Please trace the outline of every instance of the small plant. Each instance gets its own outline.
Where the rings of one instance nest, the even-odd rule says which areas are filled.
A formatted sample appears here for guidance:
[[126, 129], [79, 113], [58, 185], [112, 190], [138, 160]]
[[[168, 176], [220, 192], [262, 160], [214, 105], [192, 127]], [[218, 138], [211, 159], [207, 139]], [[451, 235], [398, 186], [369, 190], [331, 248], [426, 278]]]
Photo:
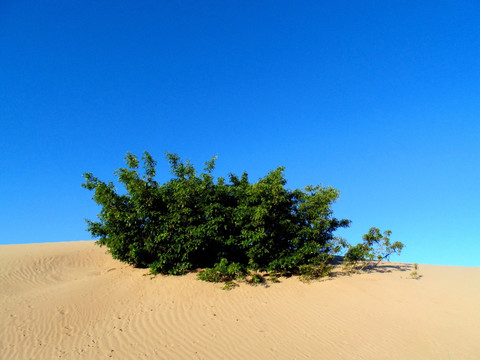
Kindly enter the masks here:
[[373, 227], [369, 229], [367, 234], [363, 235], [363, 242], [351, 247], [350, 245], [344, 257], [344, 264], [346, 269], [352, 272], [355, 271], [374, 268], [383, 260], [388, 260], [391, 255], [394, 254], [400, 255], [400, 254], [405, 244], [398, 242], [390, 243], [390, 236], [392, 232], [388, 230], [383, 233], [383, 236], [378, 228]]
[[226, 290], [228, 291], [234, 289], [234, 288], [239, 286], [238, 284], [232, 281], [227, 281], [222, 288], [222, 290]]
[[272, 271], [269, 275], [269, 281], [273, 283], [278, 283], [281, 281], [278, 278], [277, 274], [273, 272]]
[[248, 283], [252, 285], [257, 285], [265, 283], [265, 279], [261, 274], [253, 273], [249, 279], [247, 279], [247, 281]]
[[313, 265], [303, 265], [299, 267], [299, 272], [303, 280], [307, 282], [317, 279], [325, 277], [329, 275], [333, 269], [333, 265], [332, 265], [325, 263], [324, 264], [318, 265], [317, 266]]
[[227, 259], [224, 258], [212, 268], [207, 268], [201, 272], [197, 275], [198, 279], [210, 282], [223, 282], [227, 283], [232, 281], [238, 278], [244, 278], [246, 274], [245, 268], [241, 265], [237, 263], [231, 263], [229, 264]]
[[419, 279], [420, 277], [420, 275], [418, 273], [418, 265], [416, 262], [414, 265], [414, 270], [410, 275], [411, 278], [414, 279]]

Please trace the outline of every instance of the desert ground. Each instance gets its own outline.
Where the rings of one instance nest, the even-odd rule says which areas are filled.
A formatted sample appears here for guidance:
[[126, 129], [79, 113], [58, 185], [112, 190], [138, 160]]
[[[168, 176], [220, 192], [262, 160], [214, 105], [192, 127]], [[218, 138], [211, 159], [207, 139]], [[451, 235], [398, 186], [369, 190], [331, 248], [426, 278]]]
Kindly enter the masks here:
[[419, 279], [411, 279], [413, 265], [386, 261], [374, 271], [349, 276], [339, 269], [330, 278], [304, 283], [298, 277], [280, 278], [280, 282], [254, 286], [244, 283], [230, 291], [221, 290], [221, 285], [198, 281], [194, 273], [183, 276], [149, 276], [147, 269], [136, 269], [112, 259], [106, 250], [89, 241], [0, 246], [0, 359], [9, 359], [252, 359], [480, 359], [480, 268], [419, 265]]

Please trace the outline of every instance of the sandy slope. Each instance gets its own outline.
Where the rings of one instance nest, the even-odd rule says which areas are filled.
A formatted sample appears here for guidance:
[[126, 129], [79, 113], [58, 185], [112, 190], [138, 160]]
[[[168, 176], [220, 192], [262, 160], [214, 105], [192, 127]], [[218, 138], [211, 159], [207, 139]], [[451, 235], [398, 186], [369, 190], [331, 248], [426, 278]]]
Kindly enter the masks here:
[[445, 267], [420, 265], [419, 272], [422, 276], [419, 280], [409, 279], [410, 264], [385, 263], [378, 272], [351, 276], [337, 276], [328, 280], [304, 284], [296, 278], [281, 279], [281, 283], [255, 287], [244, 284], [232, 291], [221, 291], [219, 285], [197, 281], [194, 274], [181, 277], [143, 276], [147, 271], [130, 267], [112, 259], [104, 250], [90, 242], [71, 242], [67, 243], [0, 246], [0, 354], [2, 359], [102, 359], [110, 357], [120, 359], [444, 359], [480, 359], [480, 268]]

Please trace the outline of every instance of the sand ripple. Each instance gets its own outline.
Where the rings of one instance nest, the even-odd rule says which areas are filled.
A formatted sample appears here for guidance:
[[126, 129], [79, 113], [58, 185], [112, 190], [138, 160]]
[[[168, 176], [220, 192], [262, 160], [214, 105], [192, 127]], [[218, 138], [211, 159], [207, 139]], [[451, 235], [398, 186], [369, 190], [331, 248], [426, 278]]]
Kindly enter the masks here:
[[424, 359], [478, 359], [480, 352], [479, 332], [480, 316], [480, 269], [420, 265], [421, 280], [408, 279], [410, 265], [390, 263], [381, 268], [382, 272], [350, 276], [339, 276], [329, 280], [305, 284], [295, 278], [281, 279], [281, 283], [254, 287], [244, 284], [232, 291], [221, 291], [219, 285], [197, 281], [194, 273], [183, 277], [143, 276], [149, 271], [133, 268], [114, 260], [91, 242], [72, 242], [68, 243], [0, 246], [0, 353], [2, 359], [102, 359], [106, 358], [129, 359]]

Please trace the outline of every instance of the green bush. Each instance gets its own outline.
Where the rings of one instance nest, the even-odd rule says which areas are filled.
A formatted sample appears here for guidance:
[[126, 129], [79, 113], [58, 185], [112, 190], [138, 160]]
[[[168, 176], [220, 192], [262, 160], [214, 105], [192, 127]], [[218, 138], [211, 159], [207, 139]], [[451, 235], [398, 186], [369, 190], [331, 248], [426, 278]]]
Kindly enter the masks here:
[[[309, 266], [322, 274], [326, 273], [335, 255], [340, 253], [348, 245], [345, 240], [334, 236], [335, 230], [349, 226], [350, 220], [334, 218], [331, 206], [339, 198], [339, 191], [331, 187], [313, 186], [293, 190], [287, 189], [282, 166], [272, 171], [255, 183], [250, 183], [246, 171], [240, 176], [231, 174], [226, 178], [214, 179], [212, 172], [215, 166], [215, 157], [205, 163], [204, 171], [199, 175], [191, 163], [182, 161], [178, 155], [167, 153], [166, 158], [171, 166], [172, 179], [160, 185], [155, 179], [157, 162], [145, 151], [141, 161], [129, 152], [125, 158], [127, 167], [118, 169], [115, 174], [125, 190], [119, 193], [112, 182], [105, 183], [90, 173], [84, 174], [85, 182], [82, 186], [93, 192], [93, 199], [101, 208], [97, 221], [87, 220], [88, 230], [101, 246], [106, 246], [113, 257], [137, 267], [149, 267], [152, 273], [180, 274], [200, 268], [207, 268], [199, 277], [208, 281], [227, 281], [246, 274], [249, 270], [273, 272], [279, 274], [300, 274]], [[350, 248], [347, 254], [351, 260], [358, 249], [360, 258], [371, 248]]]
[[375, 267], [383, 260], [388, 260], [391, 255], [394, 254], [400, 255], [400, 254], [405, 244], [398, 242], [390, 243], [390, 236], [392, 232], [388, 230], [383, 233], [383, 236], [378, 228], [373, 227], [369, 229], [367, 234], [363, 235], [363, 242], [349, 247], [344, 257], [344, 261], [345, 267], [352, 271]]
[[233, 263], [229, 264], [227, 259], [224, 258], [212, 268], [207, 268], [199, 272], [197, 277], [202, 280], [210, 282], [230, 282], [238, 278], [244, 278], [246, 275], [246, 271], [245, 267], [238, 263]]
[[248, 283], [252, 285], [254, 285], [265, 284], [266, 280], [265, 279], [262, 275], [257, 273], [253, 273], [247, 280]]
[[323, 263], [325, 264], [314, 266], [316, 265], [304, 265], [300, 266], [299, 270], [299, 274], [301, 275], [304, 280], [308, 281], [325, 277], [329, 275], [333, 269], [335, 267], [332, 265], [327, 263]]
[[422, 276], [420, 274], [419, 276], [418, 269], [418, 265], [416, 262], [414, 265], [414, 270], [411, 274], [410, 272], [410, 278], [414, 279], [418, 279]]

